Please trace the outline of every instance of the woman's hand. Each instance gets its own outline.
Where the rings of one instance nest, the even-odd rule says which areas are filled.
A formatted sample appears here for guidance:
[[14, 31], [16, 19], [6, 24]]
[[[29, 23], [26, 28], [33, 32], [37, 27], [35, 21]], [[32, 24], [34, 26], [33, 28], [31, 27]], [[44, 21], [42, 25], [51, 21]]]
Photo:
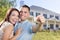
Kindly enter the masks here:
[[21, 34], [22, 32], [22, 28], [21, 27], [16, 31], [15, 35], [17, 35], [17, 36]]
[[16, 40], [19, 35], [21, 34], [22, 30], [22, 28], [20, 28], [16, 31], [15, 35], [9, 40]]

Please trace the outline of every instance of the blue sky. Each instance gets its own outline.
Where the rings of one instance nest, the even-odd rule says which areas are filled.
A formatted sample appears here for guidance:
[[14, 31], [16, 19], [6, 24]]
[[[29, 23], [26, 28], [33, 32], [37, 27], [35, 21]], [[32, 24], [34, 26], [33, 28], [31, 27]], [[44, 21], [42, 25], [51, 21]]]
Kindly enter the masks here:
[[[60, 0], [23, 0], [25, 4], [30, 5], [28, 6], [34, 5], [39, 6], [52, 11], [60, 14]], [[17, 0], [18, 8], [20, 4], [19, 5], [19, 1], [20, 1], [22, 0]]]

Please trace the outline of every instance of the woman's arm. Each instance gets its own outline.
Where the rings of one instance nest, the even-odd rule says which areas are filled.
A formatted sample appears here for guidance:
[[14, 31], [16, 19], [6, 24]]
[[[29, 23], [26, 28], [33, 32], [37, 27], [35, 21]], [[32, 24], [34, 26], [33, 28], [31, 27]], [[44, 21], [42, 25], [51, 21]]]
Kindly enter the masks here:
[[13, 25], [10, 25], [4, 29], [4, 32], [2, 40], [9, 40], [9, 38], [11, 34], [13, 29]]
[[19, 35], [21, 34], [22, 30], [22, 28], [20, 28], [16, 31], [15, 36], [14, 36], [9, 40], [16, 40]]

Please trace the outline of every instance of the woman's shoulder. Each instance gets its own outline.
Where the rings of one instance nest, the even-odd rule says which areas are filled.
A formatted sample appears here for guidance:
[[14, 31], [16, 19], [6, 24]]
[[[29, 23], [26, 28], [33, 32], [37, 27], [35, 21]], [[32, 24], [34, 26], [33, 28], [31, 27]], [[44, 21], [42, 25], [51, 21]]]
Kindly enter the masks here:
[[12, 25], [10, 22], [6, 21], [1, 25], [7, 25], [5, 26]]
[[6, 21], [1, 25], [2, 30], [3, 29], [6, 28], [8, 26], [12, 25], [10, 22]]

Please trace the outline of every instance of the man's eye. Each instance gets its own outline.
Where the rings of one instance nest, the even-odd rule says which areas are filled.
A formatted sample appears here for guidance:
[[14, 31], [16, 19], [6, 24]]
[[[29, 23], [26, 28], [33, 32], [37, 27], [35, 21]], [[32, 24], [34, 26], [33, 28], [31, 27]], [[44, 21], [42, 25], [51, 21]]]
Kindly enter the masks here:
[[26, 11], [25, 13], [27, 13]]

